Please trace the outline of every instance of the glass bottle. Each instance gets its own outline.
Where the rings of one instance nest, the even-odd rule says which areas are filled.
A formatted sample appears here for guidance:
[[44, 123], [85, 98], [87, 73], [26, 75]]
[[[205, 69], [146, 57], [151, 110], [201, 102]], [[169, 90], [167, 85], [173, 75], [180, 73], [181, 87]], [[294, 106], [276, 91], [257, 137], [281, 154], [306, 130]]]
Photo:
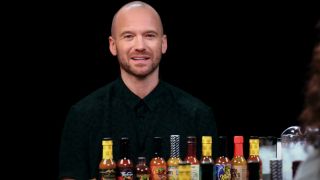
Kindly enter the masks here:
[[185, 159], [185, 161], [191, 165], [191, 180], [200, 180], [200, 165], [199, 161], [196, 156], [196, 137], [194, 136], [188, 136], [187, 139], [187, 155]]
[[129, 157], [129, 139], [126, 137], [122, 137], [120, 141], [120, 158], [117, 163], [118, 171], [117, 179], [119, 180], [126, 179], [133, 179], [134, 171], [134, 167], [133, 163]]
[[212, 137], [210, 136], [202, 136], [202, 157], [200, 161], [201, 171], [201, 179], [204, 180], [211, 180], [215, 177], [214, 174], [214, 162], [212, 158]]
[[116, 164], [113, 159], [113, 143], [111, 138], [103, 138], [102, 143], [102, 158], [99, 165], [100, 180], [115, 180], [116, 178]]
[[247, 164], [246, 160], [243, 155], [243, 136], [234, 136], [234, 156], [231, 161], [231, 175], [232, 179], [241, 180], [247, 180], [248, 176], [247, 175]]
[[150, 178], [150, 170], [148, 166], [146, 164], [146, 158], [144, 157], [138, 157], [138, 164], [136, 166], [136, 180], [149, 180]]
[[177, 180], [178, 178], [178, 168], [180, 161], [181, 163], [180, 154], [180, 136], [178, 135], [170, 135], [170, 157], [167, 162], [168, 168], [168, 179], [171, 180]]
[[218, 139], [218, 156], [215, 160], [215, 164], [216, 178], [218, 180], [231, 180], [231, 162], [228, 157], [227, 154], [227, 137], [225, 136], [219, 136]]
[[[249, 172], [249, 180], [254, 179], [258, 179], [262, 180], [262, 161], [259, 155], [259, 138], [257, 137], [251, 136], [249, 140], [249, 156], [247, 160]], [[255, 168], [255, 166], [257, 166], [260, 168]], [[255, 165], [256, 162], [259, 165]], [[257, 170], [259, 171], [256, 171]]]
[[166, 180], [167, 178], [167, 164], [165, 160], [162, 156], [161, 152], [162, 146], [162, 138], [160, 137], [154, 137], [153, 140], [154, 153], [153, 157], [150, 162], [151, 178], [153, 180]]

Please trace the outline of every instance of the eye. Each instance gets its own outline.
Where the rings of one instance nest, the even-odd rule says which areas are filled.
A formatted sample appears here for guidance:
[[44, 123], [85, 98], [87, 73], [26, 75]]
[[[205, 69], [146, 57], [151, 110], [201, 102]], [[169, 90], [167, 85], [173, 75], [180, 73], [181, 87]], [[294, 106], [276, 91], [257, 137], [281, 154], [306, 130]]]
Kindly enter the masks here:
[[145, 35], [148, 39], [152, 39], [156, 37], [157, 36], [153, 33], [148, 33]]
[[131, 34], [126, 34], [122, 37], [125, 39], [129, 40], [133, 38], [133, 35]]

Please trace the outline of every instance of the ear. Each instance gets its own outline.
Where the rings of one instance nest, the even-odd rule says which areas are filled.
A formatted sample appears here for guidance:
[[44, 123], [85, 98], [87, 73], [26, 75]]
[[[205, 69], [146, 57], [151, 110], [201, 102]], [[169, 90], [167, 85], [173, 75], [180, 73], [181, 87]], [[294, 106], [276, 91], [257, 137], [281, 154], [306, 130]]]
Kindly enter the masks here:
[[164, 35], [162, 37], [162, 54], [165, 54], [167, 49], [167, 37], [168, 36]]
[[116, 46], [115, 41], [112, 37], [113, 36], [109, 36], [109, 49], [112, 55], [115, 56], [117, 55], [117, 50]]

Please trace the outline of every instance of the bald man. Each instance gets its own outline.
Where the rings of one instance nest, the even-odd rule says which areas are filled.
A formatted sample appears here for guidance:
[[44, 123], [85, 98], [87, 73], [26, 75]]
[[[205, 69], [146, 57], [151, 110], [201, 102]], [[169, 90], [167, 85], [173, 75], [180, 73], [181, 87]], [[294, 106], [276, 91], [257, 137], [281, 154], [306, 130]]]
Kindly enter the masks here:
[[[154, 8], [142, 1], [135, 1], [125, 5], [114, 15], [109, 40], [109, 49], [112, 55], [117, 57], [120, 67], [120, 77], [87, 96], [71, 107], [66, 119], [61, 141], [59, 177], [63, 179], [90, 179], [99, 178], [99, 163], [102, 157], [102, 147], [101, 142], [104, 137], [110, 137], [113, 141], [113, 155], [115, 162], [121, 158], [119, 141], [123, 137], [128, 137], [129, 141], [128, 153], [132, 162], [136, 164], [138, 156], [145, 156], [148, 164], [153, 156], [153, 137], [159, 136], [163, 139], [161, 151], [163, 157], [167, 160], [170, 155], [170, 135], [176, 134], [180, 135], [180, 158], [184, 159], [186, 155], [186, 136], [194, 136], [198, 137], [197, 155], [199, 159], [201, 155], [201, 136], [213, 136], [213, 142], [217, 142], [216, 125], [211, 108], [206, 105], [198, 99], [183, 91], [159, 79], [159, 66], [162, 55], [167, 51], [167, 37], [164, 32], [160, 16]], [[213, 152], [216, 153], [216, 143], [213, 143]]]

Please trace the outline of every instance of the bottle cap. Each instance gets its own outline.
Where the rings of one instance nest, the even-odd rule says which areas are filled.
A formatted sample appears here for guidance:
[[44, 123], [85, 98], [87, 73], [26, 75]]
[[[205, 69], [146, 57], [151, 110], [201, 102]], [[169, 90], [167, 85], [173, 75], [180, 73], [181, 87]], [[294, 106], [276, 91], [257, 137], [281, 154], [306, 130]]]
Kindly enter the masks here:
[[244, 139], [243, 141], [243, 136], [234, 136], [234, 143], [239, 144], [239, 143], [243, 143]]
[[202, 143], [205, 144], [212, 144], [212, 137], [210, 136], [202, 136]]
[[113, 143], [112, 144], [112, 139], [108, 137], [107, 138], [103, 138], [102, 143], [102, 145], [112, 145]]

